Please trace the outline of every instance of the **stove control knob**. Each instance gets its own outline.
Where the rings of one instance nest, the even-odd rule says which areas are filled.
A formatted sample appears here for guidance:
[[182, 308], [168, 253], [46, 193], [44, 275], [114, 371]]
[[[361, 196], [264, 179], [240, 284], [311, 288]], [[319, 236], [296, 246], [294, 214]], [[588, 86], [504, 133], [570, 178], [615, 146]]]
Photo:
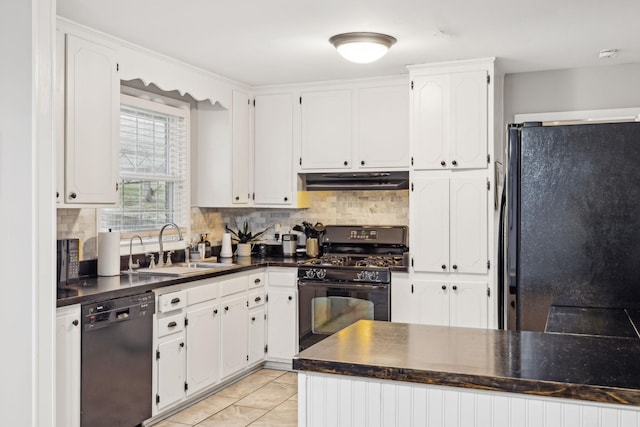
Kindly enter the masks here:
[[367, 272], [365, 271], [359, 271], [357, 274], [357, 279], [360, 280], [366, 280], [367, 278]]
[[326, 276], [326, 269], [318, 269], [316, 272], [316, 277], [319, 279], [324, 279]]
[[310, 278], [310, 279], [315, 277], [315, 270], [311, 269], [307, 270], [306, 270], [305, 274], [305, 278]]

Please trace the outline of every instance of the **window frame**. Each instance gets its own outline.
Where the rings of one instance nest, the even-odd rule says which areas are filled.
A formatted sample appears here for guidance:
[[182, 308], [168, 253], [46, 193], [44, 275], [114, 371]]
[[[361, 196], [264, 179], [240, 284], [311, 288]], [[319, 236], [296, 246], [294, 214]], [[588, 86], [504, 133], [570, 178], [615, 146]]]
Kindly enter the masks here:
[[[184, 189], [185, 193], [182, 197], [186, 206], [185, 224], [179, 225], [184, 241], [177, 241], [177, 233], [173, 227], [167, 228], [164, 237], [163, 245], [166, 250], [172, 250], [183, 249], [188, 241], [191, 229], [190, 218], [191, 196], [191, 166], [190, 162], [191, 156], [190, 152], [191, 146], [191, 105], [187, 102], [126, 86], [121, 86], [120, 105], [126, 105], [136, 108], [140, 108], [170, 115], [180, 116], [185, 119], [185, 148], [186, 164], [184, 180]], [[134, 252], [142, 252], [156, 251], [160, 248], [158, 240], [160, 228], [154, 229], [127, 231], [121, 231], [120, 254], [129, 255], [129, 243], [132, 238], [137, 235], [141, 236], [143, 241], [142, 248], [136, 238]], [[97, 230], [102, 231], [100, 227], [102, 214], [102, 208], [96, 217]], [[117, 177], [120, 183], [120, 170]]]

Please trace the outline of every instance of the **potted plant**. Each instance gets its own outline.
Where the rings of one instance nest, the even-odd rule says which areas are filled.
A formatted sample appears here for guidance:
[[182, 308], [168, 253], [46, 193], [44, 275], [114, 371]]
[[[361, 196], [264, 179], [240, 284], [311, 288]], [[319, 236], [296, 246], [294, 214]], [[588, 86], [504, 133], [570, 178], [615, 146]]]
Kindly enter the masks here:
[[231, 229], [225, 224], [225, 230], [231, 234], [233, 240], [238, 241], [238, 247], [237, 252], [238, 256], [250, 256], [252, 243], [258, 240], [268, 229], [268, 228], [255, 234], [253, 234], [249, 229], [248, 221], [244, 220], [243, 227], [235, 231]]

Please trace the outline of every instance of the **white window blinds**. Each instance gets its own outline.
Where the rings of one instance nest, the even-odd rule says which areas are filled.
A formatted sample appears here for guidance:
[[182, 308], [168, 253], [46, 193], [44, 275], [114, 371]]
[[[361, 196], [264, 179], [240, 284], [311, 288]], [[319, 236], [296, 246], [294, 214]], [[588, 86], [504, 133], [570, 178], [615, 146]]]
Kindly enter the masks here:
[[188, 195], [188, 141], [189, 113], [188, 109], [182, 109], [122, 94], [121, 100], [120, 121], [120, 198], [118, 207], [102, 209], [100, 228], [123, 232], [159, 229], [168, 222], [174, 222], [182, 228], [188, 225], [189, 204]]

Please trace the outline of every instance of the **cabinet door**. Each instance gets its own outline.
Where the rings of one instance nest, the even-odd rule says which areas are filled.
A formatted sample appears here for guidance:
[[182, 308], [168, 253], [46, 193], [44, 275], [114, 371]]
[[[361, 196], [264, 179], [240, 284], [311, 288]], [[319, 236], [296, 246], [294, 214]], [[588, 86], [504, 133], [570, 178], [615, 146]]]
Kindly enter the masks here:
[[352, 130], [352, 111], [351, 90], [335, 90], [333, 91], [309, 92], [302, 93], [301, 100], [301, 161], [300, 166], [302, 170], [317, 169], [342, 169], [351, 168]]
[[156, 403], [158, 411], [178, 402], [184, 398], [185, 380], [185, 359], [186, 355], [185, 338], [184, 334], [181, 333], [163, 340], [158, 346], [157, 363], [157, 390]]
[[449, 130], [450, 126], [449, 117], [449, 75], [444, 75], [423, 76], [415, 78], [413, 82], [411, 123], [412, 129], [412, 152], [414, 169], [419, 170], [440, 169], [449, 168]]
[[265, 315], [264, 305], [263, 307], [252, 309], [249, 314], [249, 334], [248, 338], [249, 358], [248, 363], [250, 366], [264, 360], [266, 353], [265, 348], [266, 344]]
[[414, 281], [414, 314], [412, 323], [449, 326], [449, 301], [450, 287], [446, 282], [432, 281]]
[[249, 96], [244, 92], [233, 91], [232, 110], [232, 193], [232, 203], [237, 204], [248, 204], [250, 199], [250, 187], [249, 189], [250, 178], [249, 174], [251, 169], [250, 154], [250, 111]]
[[411, 241], [410, 245], [413, 261], [413, 270], [417, 272], [445, 272], [449, 270], [449, 179], [446, 171], [438, 176], [415, 176], [412, 183], [412, 191], [410, 195], [411, 213]]
[[413, 307], [414, 295], [412, 291], [413, 286], [411, 284], [407, 273], [398, 273], [392, 272], [391, 295], [391, 321], [396, 322], [411, 323], [413, 320]]
[[297, 318], [297, 297], [295, 289], [282, 289], [270, 288], [268, 292], [268, 317], [267, 328], [268, 360], [279, 359], [291, 360], [294, 354], [298, 353]]
[[81, 314], [79, 306], [68, 308], [60, 308], [57, 313], [56, 322], [56, 426], [80, 427], [80, 375], [81, 335], [80, 322]]
[[477, 282], [471, 283], [454, 283], [449, 284], [451, 288], [450, 307], [450, 326], [486, 328], [488, 323], [488, 288], [486, 283]]
[[187, 397], [215, 383], [219, 377], [219, 362], [220, 316], [218, 304], [206, 304], [205, 306], [187, 311], [188, 324], [186, 328], [186, 342], [187, 346], [186, 365], [187, 385], [188, 383]]
[[291, 94], [257, 95], [255, 101], [254, 183], [254, 199], [256, 204], [292, 204], [293, 180], [294, 179], [292, 158], [293, 152], [293, 103]]
[[474, 176], [465, 172], [463, 173], [453, 173], [450, 182], [451, 213], [450, 234], [450, 255], [451, 271], [462, 273], [487, 273], [487, 214], [488, 193], [486, 176]]
[[485, 70], [451, 74], [450, 86], [451, 94], [450, 110], [451, 118], [449, 156], [453, 169], [470, 169], [487, 168], [488, 114], [488, 95], [487, 72]]
[[358, 104], [357, 137], [358, 155], [356, 159], [356, 166], [361, 169], [374, 168], [409, 167], [409, 90], [406, 84], [401, 85], [366, 88], [358, 90]]
[[65, 172], [65, 203], [86, 203], [117, 204], [118, 161], [119, 161], [119, 93], [120, 84], [117, 74], [117, 59], [116, 50], [67, 34], [66, 56], [66, 119]]
[[247, 299], [244, 294], [243, 296], [223, 301], [221, 305], [222, 313], [222, 334], [221, 363], [222, 367], [221, 378], [225, 378], [244, 369], [247, 365], [248, 352], [247, 351], [247, 341], [248, 337], [247, 326]]

